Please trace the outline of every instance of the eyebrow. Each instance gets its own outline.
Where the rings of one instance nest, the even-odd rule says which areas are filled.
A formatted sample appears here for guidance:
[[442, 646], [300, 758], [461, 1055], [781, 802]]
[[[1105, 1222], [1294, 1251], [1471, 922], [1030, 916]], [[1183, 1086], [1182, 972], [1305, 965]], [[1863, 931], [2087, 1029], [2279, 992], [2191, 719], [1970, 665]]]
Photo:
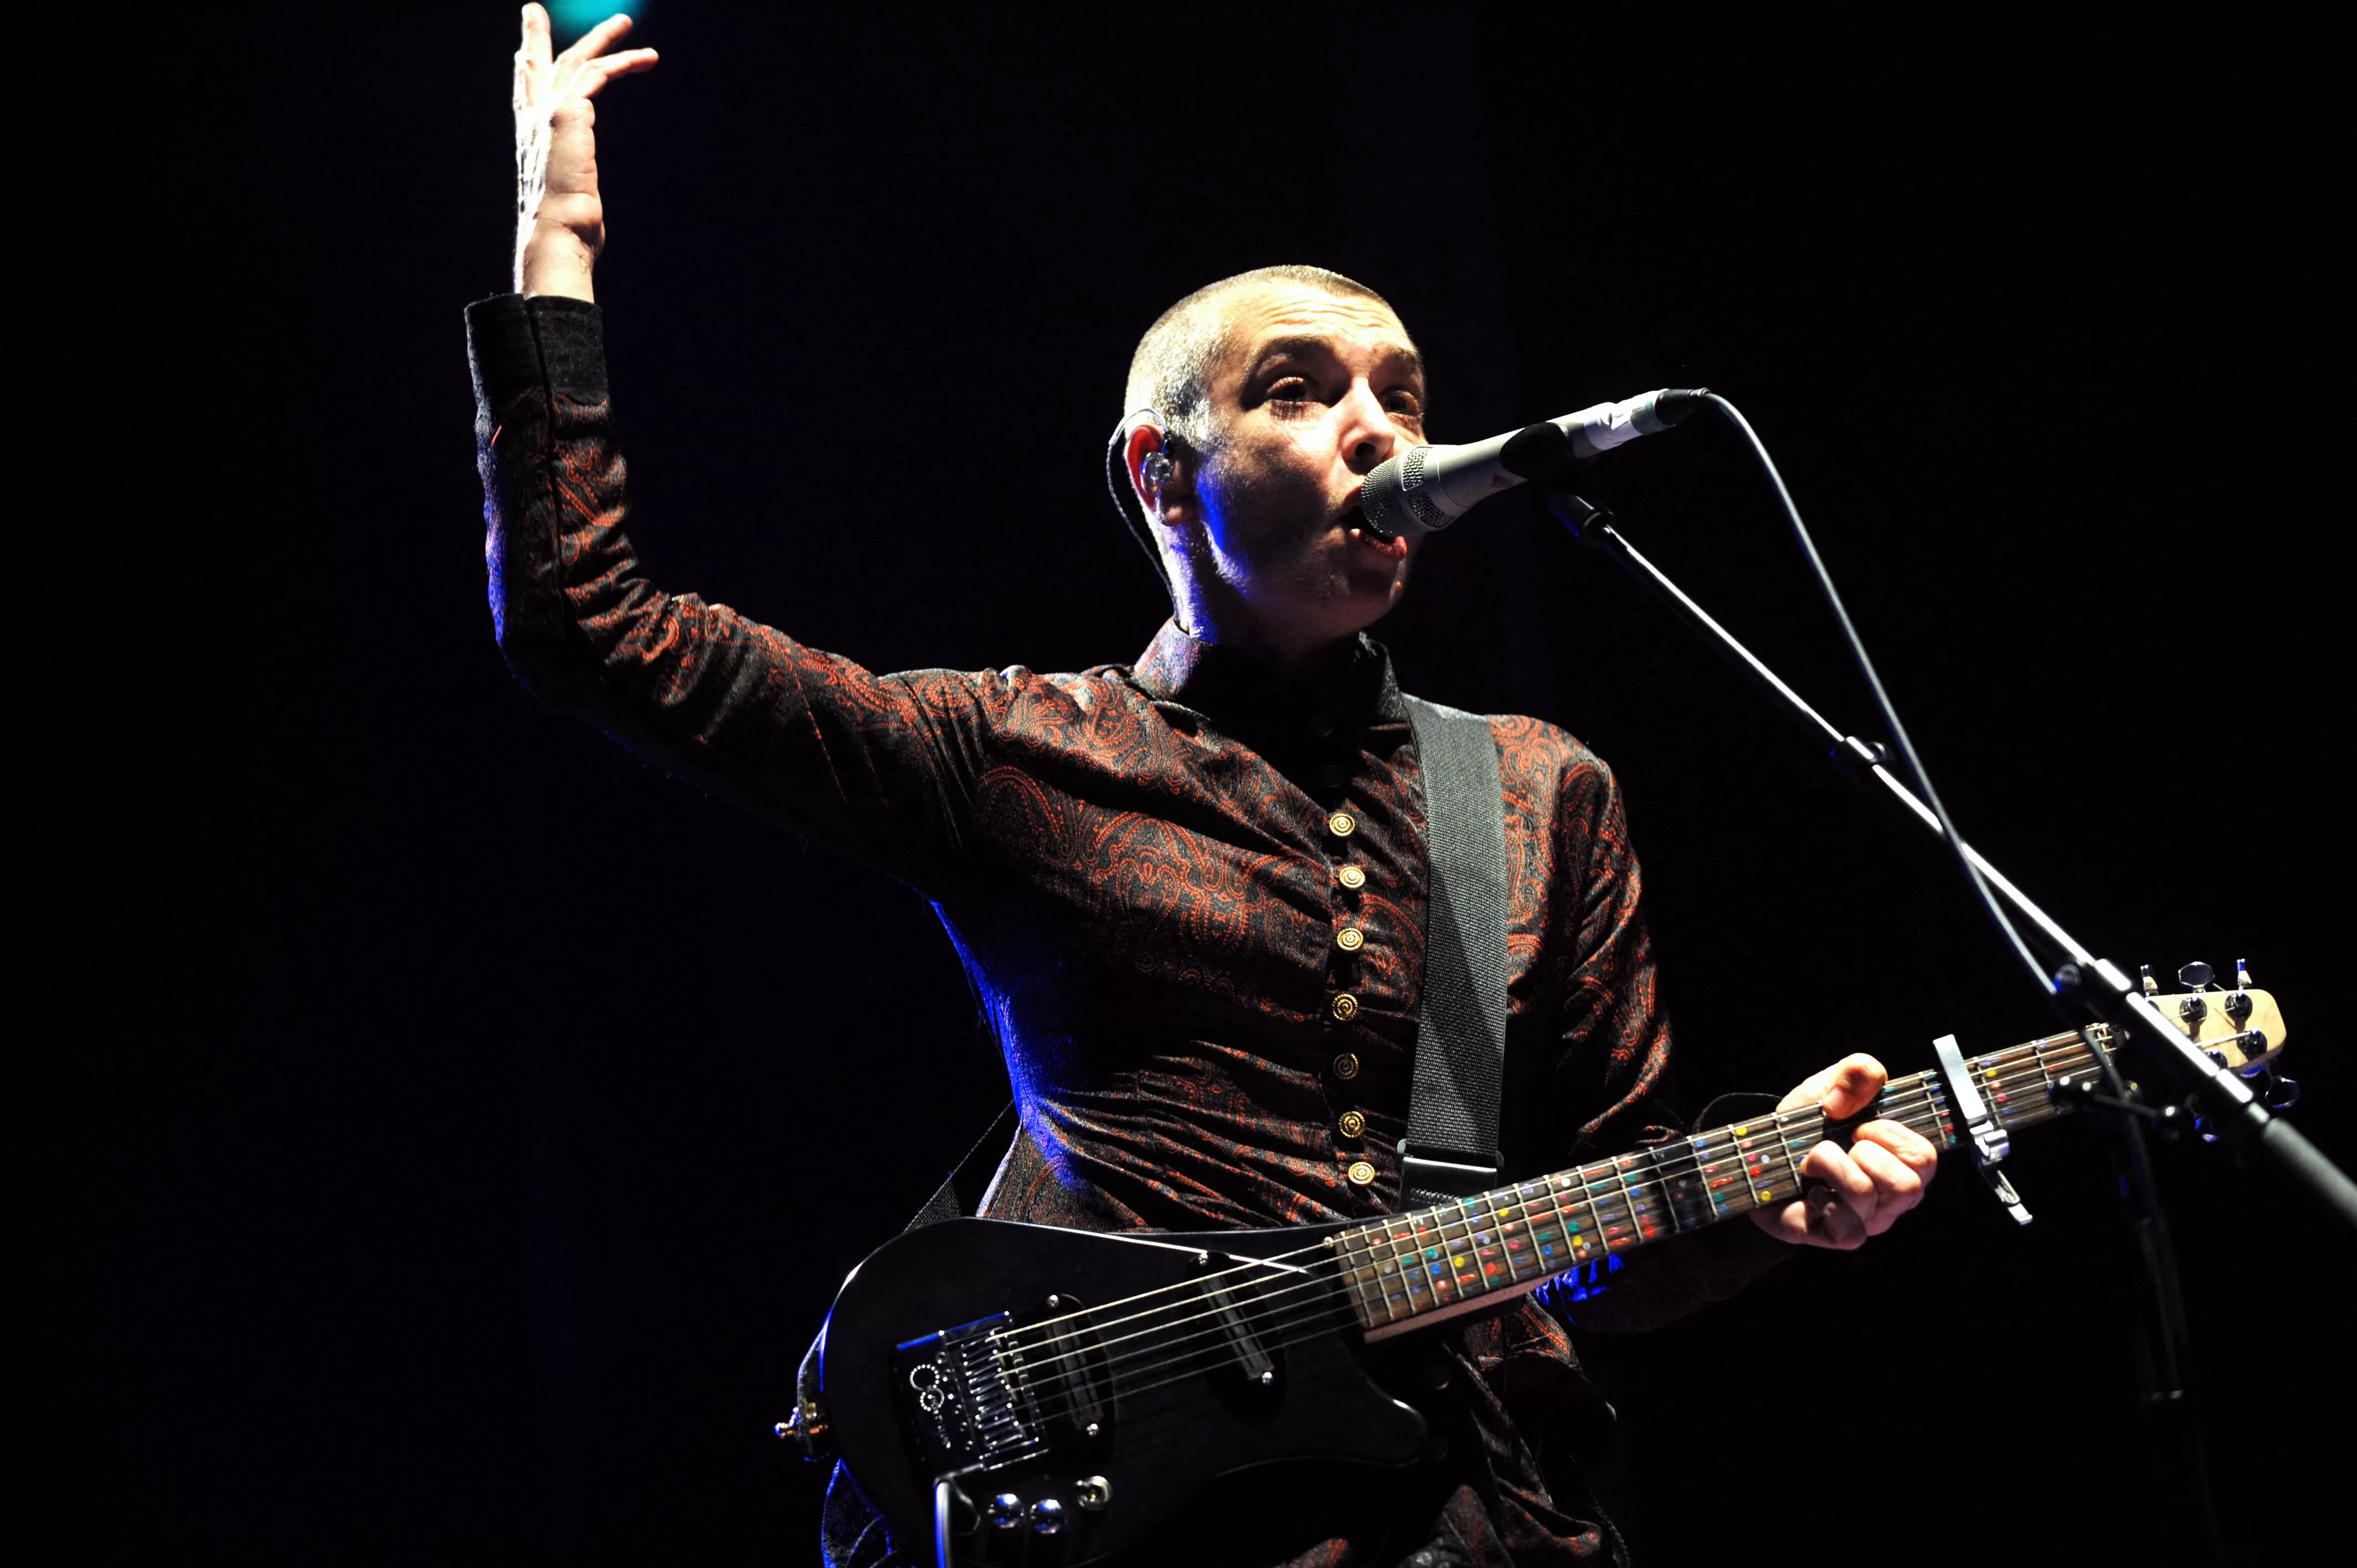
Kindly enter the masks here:
[[[1248, 368], [1247, 380], [1263, 372], [1271, 362], [1291, 356], [1332, 358], [1334, 353], [1330, 340], [1316, 335], [1292, 335], [1273, 339], [1262, 347]], [[1421, 380], [1425, 375], [1425, 365], [1418, 351], [1411, 346], [1385, 349], [1386, 357], [1405, 360], [1412, 372]]]

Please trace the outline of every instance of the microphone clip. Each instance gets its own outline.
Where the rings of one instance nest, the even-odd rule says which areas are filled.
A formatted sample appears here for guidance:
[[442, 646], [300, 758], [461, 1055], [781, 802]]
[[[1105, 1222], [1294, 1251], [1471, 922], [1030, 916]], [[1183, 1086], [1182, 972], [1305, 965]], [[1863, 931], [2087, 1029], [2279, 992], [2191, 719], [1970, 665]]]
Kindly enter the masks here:
[[1598, 506], [1567, 489], [1550, 487], [1544, 493], [1544, 500], [1548, 509], [1574, 538], [1590, 547], [1604, 543], [1603, 530], [1616, 520], [1609, 510]]

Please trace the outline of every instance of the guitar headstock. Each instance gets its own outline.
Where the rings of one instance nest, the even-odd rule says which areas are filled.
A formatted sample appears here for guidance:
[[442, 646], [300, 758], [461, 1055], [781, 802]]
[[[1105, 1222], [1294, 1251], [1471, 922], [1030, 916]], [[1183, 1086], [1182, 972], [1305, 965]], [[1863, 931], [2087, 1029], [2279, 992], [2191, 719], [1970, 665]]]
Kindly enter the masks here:
[[2197, 961], [2179, 969], [2179, 981], [2190, 990], [2162, 994], [2146, 965], [2143, 981], [2147, 998], [2158, 1013], [2226, 1069], [2246, 1075], [2258, 1073], [2281, 1051], [2287, 1031], [2276, 999], [2267, 992], [2249, 986], [2247, 968], [2239, 960], [2235, 967], [2235, 984], [2230, 989], [2213, 984], [2212, 966]]

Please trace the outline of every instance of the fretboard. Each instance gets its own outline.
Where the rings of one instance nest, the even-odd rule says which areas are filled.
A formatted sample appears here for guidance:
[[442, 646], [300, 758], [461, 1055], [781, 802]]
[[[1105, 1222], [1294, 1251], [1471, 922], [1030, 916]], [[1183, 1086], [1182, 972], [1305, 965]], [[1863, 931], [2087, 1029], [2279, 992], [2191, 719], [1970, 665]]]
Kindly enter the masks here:
[[[1900, 1121], [1944, 1152], [1963, 1135], [1940, 1073], [1930, 1070], [1889, 1081], [1868, 1112], [1834, 1128], [1817, 1106], [1799, 1107], [1370, 1224], [1338, 1238], [1338, 1259], [1353, 1311], [1371, 1339], [1464, 1313], [1531, 1291], [1569, 1270], [1799, 1196], [1800, 1165], [1816, 1143], [1869, 1120]], [[2093, 1050], [2081, 1034], [2062, 1033], [1972, 1059], [1965, 1064], [1994, 1122], [2009, 1131], [2063, 1113], [2051, 1090], [2058, 1082], [2095, 1070]]]

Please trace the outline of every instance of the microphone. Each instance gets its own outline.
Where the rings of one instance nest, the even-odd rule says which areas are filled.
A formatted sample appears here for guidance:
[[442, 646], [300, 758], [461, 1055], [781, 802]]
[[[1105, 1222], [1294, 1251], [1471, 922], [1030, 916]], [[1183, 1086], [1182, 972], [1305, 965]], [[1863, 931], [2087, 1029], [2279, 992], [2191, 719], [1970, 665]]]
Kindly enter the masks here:
[[1604, 403], [1467, 446], [1419, 446], [1383, 461], [1362, 479], [1359, 502], [1369, 527], [1383, 533], [1431, 532], [1446, 529], [1472, 506], [1491, 495], [1533, 478], [1548, 477], [1576, 459], [1588, 458], [1641, 436], [1666, 430], [1703, 406], [1708, 389], [1660, 389], [1623, 402]]

